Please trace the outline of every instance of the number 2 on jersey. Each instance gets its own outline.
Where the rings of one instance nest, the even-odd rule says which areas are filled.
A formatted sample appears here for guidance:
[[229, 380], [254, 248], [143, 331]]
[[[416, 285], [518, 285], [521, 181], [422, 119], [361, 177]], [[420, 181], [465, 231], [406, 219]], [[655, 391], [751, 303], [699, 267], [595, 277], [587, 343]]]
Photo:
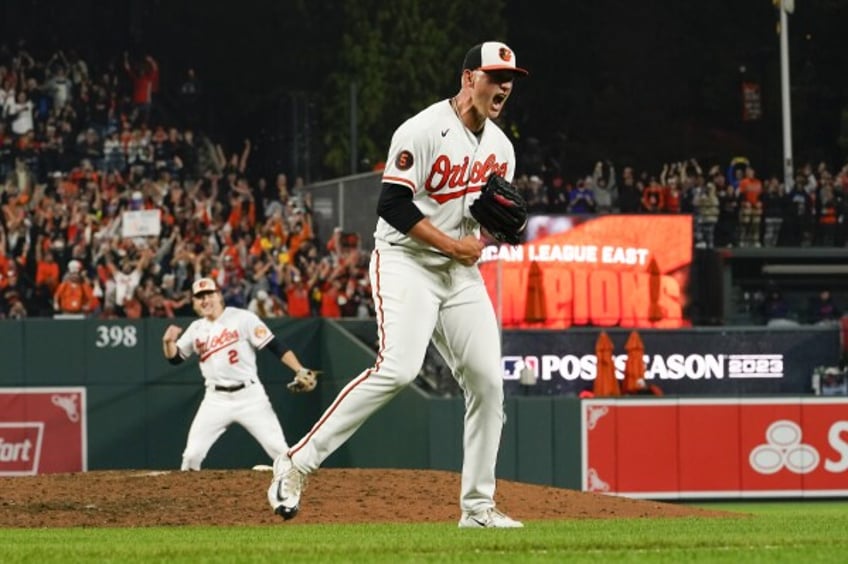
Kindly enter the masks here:
[[228, 353], [228, 359], [231, 365], [232, 364], [236, 364], [238, 361], [238, 351], [236, 350], [230, 350]]

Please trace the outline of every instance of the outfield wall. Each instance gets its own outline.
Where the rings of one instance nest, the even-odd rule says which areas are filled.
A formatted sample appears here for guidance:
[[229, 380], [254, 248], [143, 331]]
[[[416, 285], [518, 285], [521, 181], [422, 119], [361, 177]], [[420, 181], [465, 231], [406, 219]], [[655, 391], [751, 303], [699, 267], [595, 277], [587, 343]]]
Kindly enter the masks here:
[[[6, 360], [0, 376], [0, 475], [23, 475], [42, 472], [141, 468], [178, 469], [188, 427], [203, 394], [202, 380], [195, 360], [173, 367], [161, 357], [161, 336], [169, 320], [149, 319], [133, 321], [63, 320], [32, 319], [21, 322], [0, 322], [0, 348]], [[379, 467], [459, 470], [461, 466], [463, 406], [461, 398], [430, 398], [412, 386], [402, 391], [324, 463], [328, 467]], [[283, 387], [292, 374], [269, 354], [259, 354], [259, 373], [291, 444], [301, 438], [350, 379], [374, 363], [374, 350], [368, 345], [375, 335], [372, 321], [338, 323], [321, 319], [295, 320], [270, 320], [271, 329], [295, 349], [305, 364], [325, 371], [315, 394], [291, 395]], [[572, 395], [539, 395], [525, 389], [509, 390], [505, 405], [507, 416], [498, 468], [499, 478], [581, 489], [583, 477], [581, 463], [581, 402]], [[235, 425], [217, 442], [205, 462], [205, 468], [241, 468], [268, 462], [266, 455], [247, 433]], [[505, 351], [514, 346], [526, 334], [505, 334]], [[824, 333], [820, 340], [838, 342], [838, 334]], [[582, 329], [567, 338], [587, 339]], [[564, 334], [551, 334], [546, 339], [559, 340]], [[799, 338], [813, 342], [809, 335], [799, 333]]]

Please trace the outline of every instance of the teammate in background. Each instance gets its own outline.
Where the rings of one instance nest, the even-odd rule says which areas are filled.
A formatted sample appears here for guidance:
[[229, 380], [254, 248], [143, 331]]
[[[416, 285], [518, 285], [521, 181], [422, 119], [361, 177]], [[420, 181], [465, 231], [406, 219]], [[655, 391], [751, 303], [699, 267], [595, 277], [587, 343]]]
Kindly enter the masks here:
[[184, 333], [179, 326], [169, 325], [163, 336], [163, 353], [171, 364], [179, 364], [195, 352], [199, 357], [200, 369], [205, 381], [206, 392], [190, 427], [180, 470], [199, 470], [210, 448], [232, 423], [239, 423], [257, 440], [272, 460], [289, 449], [283, 431], [257, 373], [255, 350], [267, 349], [298, 375], [311, 372], [302, 365], [293, 351], [286, 348], [256, 315], [246, 310], [224, 306], [222, 293], [211, 278], [200, 278], [192, 284], [192, 306], [200, 318], [192, 322]]
[[495, 468], [504, 419], [500, 337], [495, 314], [476, 263], [483, 252], [479, 226], [468, 209], [493, 171], [511, 181], [515, 171], [515, 152], [510, 140], [495, 123], [511, 93], [517, 76], [528, 72], [516, 66], [515, 52], [501, 42], [487, 42], [472, 47], [466, 54], [461, 72], [461, 88], [455, 97], [433, 104], [402, 124], [394, 133], [384, 171], [370, 270], [377, 320], [379, 347], [376, 363], [349, 382], [306, 436], [275, 460], [273, 479], [267, 495], [274, 512], [288, 520], [296, 515], [307, 474], [313, 472], [375, 412], [417, 377], [431, 338], [452, 371], [465, 396], [464, 451], [460, 499], [460, 527], [487, 527], [514, 528], [524, 526], [495, 509]]

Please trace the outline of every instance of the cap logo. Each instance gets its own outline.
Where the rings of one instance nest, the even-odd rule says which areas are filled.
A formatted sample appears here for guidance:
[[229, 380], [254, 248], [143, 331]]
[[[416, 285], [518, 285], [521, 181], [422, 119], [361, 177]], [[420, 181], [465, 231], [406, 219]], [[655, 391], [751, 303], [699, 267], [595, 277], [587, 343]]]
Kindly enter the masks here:
[[512, 51], [509, 49], [505, 47], [501, 47], [499, 50], [499, 56], [502, 60], [506, 62], [510, 62], [512, 58]]
[[196, 296], [201, 293], [208, 292], [212, 292], [217, 291], [217, 287], [213, 281], [207, 278], [203, 278], [194, 282], [192, 288], [192, 294]]

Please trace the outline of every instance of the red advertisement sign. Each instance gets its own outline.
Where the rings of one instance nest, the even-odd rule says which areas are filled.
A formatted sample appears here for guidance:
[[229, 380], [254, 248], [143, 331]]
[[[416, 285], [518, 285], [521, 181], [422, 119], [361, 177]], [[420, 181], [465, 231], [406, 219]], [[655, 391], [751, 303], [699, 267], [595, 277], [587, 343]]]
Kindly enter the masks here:
[[0, 388], [0, 476], [16, 476], [83, 471], [87, 470], [86, 397], [84, 388], [76, 387], [56, 388]]
[[830, 497], [848, 496], [848, 398], [794, 397], [775, 399], [657, 399], [587, 400], [582, 403], [582, 456], [583, 490], [654, 499], [716, 497]]
[[687, 299], [688, 276], [692, 258], [692, 221], [690, 215], [614, 215], [591, 217], [567, 216], [534, 216], [529, 219], [525, 243], [521, 245], [489, 245], [484, 250], [480, 267], [489, 294], [504, 328], [567, 328], [573, 326], [676, 328], [689, 325], [683, 314]]

